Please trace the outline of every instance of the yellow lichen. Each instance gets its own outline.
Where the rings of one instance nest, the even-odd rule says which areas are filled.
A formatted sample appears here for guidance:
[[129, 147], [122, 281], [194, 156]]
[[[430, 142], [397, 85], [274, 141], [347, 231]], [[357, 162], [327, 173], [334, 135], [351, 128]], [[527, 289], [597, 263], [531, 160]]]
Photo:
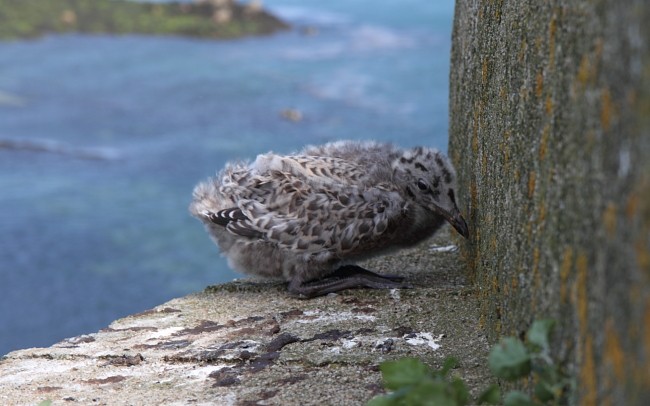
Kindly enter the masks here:
[[571, 270], [573, 262], [573, 251], [572, 247], [566, 247], [563, 254], [562, 258], [562, 262], [560, 268], [560, 296], [562, 303], [566, 303], [567, 299], [568, 291], [568, 280]]
[[502, 5], [503, 1], [500, 1], [500, 4], [496, 7], [494, 9], [494, 17], [496, 21], [500, 21], [501, 20], [502, 12]]
[[508, 93], [505, 86], [500, 86], [499, 93], [500, 98], [501, 98], [504, 102], [507, 98]]
[[583, 55], [583, 56], [579, 65], [577, 76], [578, 81], [584, 88], [590, 80], [591, 74], [591, 64], [588, 55]]
[[542, 135], [539, 148], [539, 157], [540, 161], [544, 159], [546, 155], [548, 146], [548, 140], [550, 132], [550, 128], [548, 124], [546, 125], [545, 125], [542, 131]]
[[604, 130], [608, 130], [610, 128], [613, 112], [613, 106], [611, 98], [611, 92], [607, 89], [603, 89], [601, 96], [601, 107], [600, 116], [601, 126]]
[[616, 236], [617, 222], [617, 208], [616, 203], [610, 202], [605, 209], [602, 216], [602, 220], [608, 237], [613, 238]]
[[[541, 288], [541, 276], [539, 271], [540, 251], [538, 247], [535, 247], [533, 254], [533, 264], [532, 268], [533, 276], [532, 278], [533, 282], [533, 291], [538, 292]], [[535, 314], [536, 308], [536, 302], [534, 299], [537, 295], [533, 295], [531, 302], [531, 313]]]
[[527, 42], [524, 38], [523, 40], [522, 38], [520, 50], [518, 56], [518, 61], [519, 63], [523, 63], [526, 53], [528, 46]]
[[632, 194], [628, 197], [625, 210], [626, 217], [628, 221], [633, 221], [636, 215], [639, 201], [638, 197], [636, 194]]
[[589, 84], [594, 82], [596, 78], [597, 74], [597, 63], [600, 59], [602, 55], [603, 45], [603, 39], [598, 39], [595, 44], [595, 50], [593, 55], [584, 54], [581, 59], [578, 70], [577, 77], [578, 83], [584, 88]]
[[588, 293], [587, 289], [588, 283], [587, 278], [588, 260], [586, 254], [580, 252], [576, 259], [576, 278], [575, 282], [576, 290], [576, 300], [577, 312], [580, 335], [580, 337], [585, 337], [587, 334], [588, 318]]
[[549, 94], [546, 98], [545, 105], [545, 110], [547, 114], [547, 115], [551, 115], [553, 111], [553, 106], [554, 106], [552, 98]]
[[583, 358], [581, 363], [579, 384], [581, 394], [580, 405], [595, 405], [597, 398], [597, 387], [598, 389], [592, 339], [591, 334], [584, 337], [584, 345]]
[[536, 272], [537, 274], [539, 264], [540, 256], [540, 249], [537, 247], [535, 247], [533, 251], [533, 266], [532, 266], [534, 275]]
[[535, 190], [536, 182], [536, 172], [532, 170], [529, 174], [528, 181], [528, 198], [532, 198], [534, 194]]
[[[647, 298], [645, 305], [645, 310], [643, 314], [643, 348], [646, 355], [646, 361], [650, 361], [650, 298]], [[646, 371], [646, 379], [650, 380], [650, 371]], [[646, 382], [646, 384], [650, 384], [650, 382]]]
[[604, 360], [611, 368], [617, 381], [620, 383], [624, 382], [625, 378], [625, 355], [621, 345], [618, 333], [616, 330], [613, 320], [608, 319], [605, 324], [605, 331], [604, 354], [603, 353]]
[[[632, 340], [639, 343], [642, 356], [633, 357], [626, 356], [625, 361], [626, 383], [632, 383], [635, 388], [640, 389], [650, 387], [650, 370], [647, 361], [650, 356], [650, 297], [646, 297], [645, 301], [642, 318], [639, 323], [633, 323], [629, 325], [628, 337]], [[636, 302], [638, 303], [642, 302], [642, 299]]]
[[470, 184], [470, 197], [471, 207], [473, 208], [477, 207], [478, 199], [477, 194], [477, 190], [476, 181], [472, 180]]
[[650, 254], [647, 243], [643, 237], [640, 237], [635, 243], [634, 249], [635, 248], [637, 263], [639, 267], [647, 273], [650, 273]]
[[473, 113], [473, 124], [471, 144], [472, 151], [475, 156], [479, 155], [478, 154], [478, 136], [480, 115], [481, 105], [479, 101], [476, 106]]
[[511, 130], [507, 130], [503, 133], [503, 137], [504, 141], [502, 150], [503, 152], [503, 159], [504, 171], [507, 172], [509, 171], [510, 161], [510, 150], [508, 147], [508, 141], [511, 135]]
[[[595, 56], [595, 60], [599, 61], [602, 57], [602, 53], [604, 48], [604, 42], [603, 38], [597, 38], [595, 42], [595, 50], [594, 52]], [[595, 73], [595, 68], [594, 71]]]
[[555, 38], [557, 27], [557, 17], [555, 13], [554, 13], [552, 18], [549, 24], [549, 65], [551, 69], [553, 68], [555, 59]]
[[544, 77], [542, 72], [538, 72], [536, 76], [535, 93], [536, 97], [541, 97], [543, 90]]
[[489, 62], [487, 58], [483, 59], [483, 60], [481, 72], [482, 76], [482, 83], [485, 84], [487, 83], [488, 76], [489, 70]]

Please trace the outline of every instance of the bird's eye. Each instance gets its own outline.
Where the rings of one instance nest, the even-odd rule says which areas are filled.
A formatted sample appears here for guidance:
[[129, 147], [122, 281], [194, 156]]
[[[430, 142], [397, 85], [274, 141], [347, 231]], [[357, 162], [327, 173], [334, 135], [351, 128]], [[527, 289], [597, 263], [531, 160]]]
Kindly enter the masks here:
[[418, 188], [422, 191], [424, 191], [428, 190], [428, 186], [426, 182], [422, 179], [419, 179], [418, 182]]

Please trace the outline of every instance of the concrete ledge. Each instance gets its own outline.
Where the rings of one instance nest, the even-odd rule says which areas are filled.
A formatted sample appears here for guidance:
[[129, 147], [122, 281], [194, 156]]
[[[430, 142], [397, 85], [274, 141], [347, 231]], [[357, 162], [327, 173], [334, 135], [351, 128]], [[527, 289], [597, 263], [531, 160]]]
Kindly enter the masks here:
[[352, 405], [363, 404], [383, 389], [378, 366], [382, 361], [415, 355], [431, 365], [439, 365], [449, 355], [459, 358], [460, 366], [455, 372], [467, 380], [475, 394], [490, 376], [485, 366], [488, 344], [478, 325], [476, 293], [466, 287], [457, 253], [430, 247], [450, 245], [447, 230], [443, 235], [414, 249], [366, 264], [376, 271], [404, 274], [416, 287], [410, 290], [376, 291], [360, 290], [304, 301], [288, 297], [282, 284], [263, 282], [239, 281], [207, 288], [204, 292], [173, 300], [151, 310], [115, 321], [107, 328], [96, 333], [67, 339], [49, 348], [37, 348], [11, 352], [0, 361], [0, 404], [33, 404], [49, 399], [55, 404], [222, 404], [243, 405], [266, 404], [291, 405], [324, 404]]

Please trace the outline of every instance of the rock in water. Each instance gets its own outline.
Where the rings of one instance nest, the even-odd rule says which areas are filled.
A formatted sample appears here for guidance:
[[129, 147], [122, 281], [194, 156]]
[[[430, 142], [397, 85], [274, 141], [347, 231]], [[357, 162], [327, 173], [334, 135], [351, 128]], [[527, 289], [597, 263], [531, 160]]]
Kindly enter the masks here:
[[261, 154], [253, 163], [237, 162], [228, 164], [217, 176], [197, 185], [194, 189], [190, 212], [204, 223], [209, 233], [229, 261], [230, 266], [241, 272], [260, 276], [281, 278], [289, 282], [289, 292], [302, 298], [309, 298], [349, 288], [394, 288], [404, 287], [401, 277], [380, 275], [353, 264], [358, 261], [413, 245], [431, 236], [447, 221], [465, 238], [469, 235], [467, 225], [456, 205], [456, 173], [448, 158], [437, 150], [424, 147], [400, 149], [388, 143], [340, 141], [318, 146], [310, 146], [293, 155]]

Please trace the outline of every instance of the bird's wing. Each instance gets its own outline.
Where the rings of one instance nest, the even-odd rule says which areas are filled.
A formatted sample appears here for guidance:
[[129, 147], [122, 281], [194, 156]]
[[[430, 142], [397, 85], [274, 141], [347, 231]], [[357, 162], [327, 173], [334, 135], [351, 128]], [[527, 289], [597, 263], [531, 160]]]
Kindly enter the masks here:
[[300, 179], [303, 179], [313, 184], [316, 183], [351, 185], [358, 185], [363, 183], [368, 180], [369, 174], [367, 168], [361, 166], [354, 162], [340, 158], [325, 156], [313, 156], [303, 155], [283, 156], [270, 153], [258, 156], [253, 166], [259, 173], [267, 173], [273, 171], [278, 171], [290, 174]]
[[[290, 171], [271, 170], [263, 174], [250, 175], [246, 182], [237, 181], [243, 185], [230, 187], [243, 189], [237, 196], [235, 207], [215, 213], [209, 220], [225, 226], [230, 233], [250, 238], [265, 240], [295, 251], [314, 253], [330, 250], [341, 256], [353, 250], [372, 247], [385, 234], [393, 231], [403, 214], [404, 200], [386, 185], [378, 185], [370, 188], [344, 184], [334, 180], [332, 176], [304, 176], [294, 168]], [[301, 168], [312, 171], [308, 165], [304, 166], [298, 161]], [[326, 173], [335, 172], [331, 168]]]

